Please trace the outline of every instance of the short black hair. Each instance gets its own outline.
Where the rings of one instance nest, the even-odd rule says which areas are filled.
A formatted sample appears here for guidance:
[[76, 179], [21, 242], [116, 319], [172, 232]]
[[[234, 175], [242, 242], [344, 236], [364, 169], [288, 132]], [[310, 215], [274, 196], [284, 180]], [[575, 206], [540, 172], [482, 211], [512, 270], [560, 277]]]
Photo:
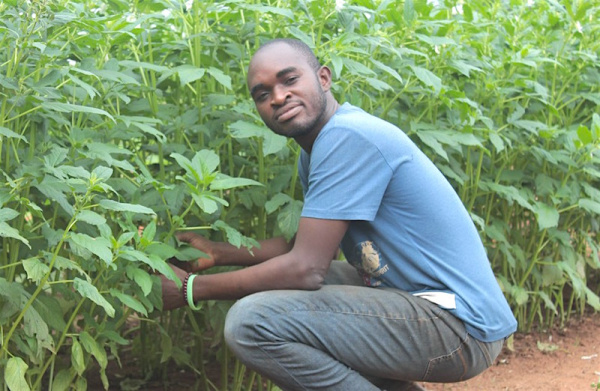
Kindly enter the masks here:
[[313, 51], [308, 45], [301, 41], [297, 39], [289, 38], [277, 38], [266, 42], [259, 47], [255, 54], [259, 52], [264, 48], [268, 47], [274, 44], [282, 43], [287, 45], [298, 51], [305, 59], [311, 68], [313, 68], [316, 72], [321, 66], [321, 65], [318, 59], [315, 55]]

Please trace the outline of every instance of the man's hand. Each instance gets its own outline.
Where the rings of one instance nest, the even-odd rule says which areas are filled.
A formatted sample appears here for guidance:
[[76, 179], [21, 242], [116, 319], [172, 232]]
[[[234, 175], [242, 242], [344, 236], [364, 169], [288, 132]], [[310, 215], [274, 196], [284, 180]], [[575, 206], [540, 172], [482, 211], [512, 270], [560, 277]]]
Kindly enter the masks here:
[[[178, 288], [175, 282], [167, 278], [163, 274], [160, 277], [161, 280], [162, 290], [163, 310], [170, 310], [185, 306], [187, 303], [184, 299], [183, 293], [181, 288]], [[173, 265], [169, 265], [173, 270], [180, 280], [183, 281], [185, 277], [188, 273], [186, 271], [179, 268]]]
[[197, 273], [210, 268], [216, 265], [215, 258], [215, 243], [207, 239], [200, 235], [190, 232], [185, 232], [177, 234], [177, 239], [181, 241], [189, 244], [193, 247], [207, 254], [209, 258], [200, 258], [195, 261], [186, 262], [182, 261], [170, 261], [177, 267], [189, 272]]

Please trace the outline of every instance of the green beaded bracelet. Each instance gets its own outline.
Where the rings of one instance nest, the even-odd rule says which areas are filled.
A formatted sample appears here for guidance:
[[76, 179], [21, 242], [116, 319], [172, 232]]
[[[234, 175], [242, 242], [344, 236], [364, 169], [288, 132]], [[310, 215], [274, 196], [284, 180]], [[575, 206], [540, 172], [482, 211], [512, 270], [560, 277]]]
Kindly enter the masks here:
[[187, 277], [186, 292], [187, 302], [189, 307], [194, 310], [200, 310], [202, 306], [201, 305], [197, 305], [194, 303], [193, 292], [193, 280], [194, 280], [196, 276], [195, 274], [191, 274]]

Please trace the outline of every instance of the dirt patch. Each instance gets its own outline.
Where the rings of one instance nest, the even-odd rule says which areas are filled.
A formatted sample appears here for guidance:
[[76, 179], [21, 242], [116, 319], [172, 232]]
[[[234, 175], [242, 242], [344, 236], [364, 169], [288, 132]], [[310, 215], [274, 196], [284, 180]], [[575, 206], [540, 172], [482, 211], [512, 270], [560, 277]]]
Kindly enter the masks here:
[[581, 320], [574, 320], [565, 328], [542, 333], [516, 334], [514, 340], [514, 351], [505, 348], [492, 367], [477, 377], [464, 382], [451, 384], [440, 384], [422, 383], [427, 390], [434, 391], [468, 390], [489, 391], [551, 391], [596, 390], [595, 383], [600, 383], [600, 314], [592, 314]]

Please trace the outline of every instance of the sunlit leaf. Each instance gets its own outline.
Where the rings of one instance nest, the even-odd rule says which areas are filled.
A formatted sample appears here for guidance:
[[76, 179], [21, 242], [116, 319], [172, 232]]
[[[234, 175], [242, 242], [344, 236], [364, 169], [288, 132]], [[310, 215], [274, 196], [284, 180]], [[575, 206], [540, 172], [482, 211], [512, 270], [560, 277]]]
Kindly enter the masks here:
[[29, 391], [30, 388], [25, 378], [25, 375], [29, 367], [20, 357], [12, 357], [8, 359], [4, 373], [6, 384], [11, 391]]
[[99, 292], [97, 288], [88, 282], [77, 277], [73, 281], [73, 286], [82, 296], [87, 298], [91, 300], [95, 303], [103, 308], [110, 317], [113, 317], [115, 313], [115, 309]]

